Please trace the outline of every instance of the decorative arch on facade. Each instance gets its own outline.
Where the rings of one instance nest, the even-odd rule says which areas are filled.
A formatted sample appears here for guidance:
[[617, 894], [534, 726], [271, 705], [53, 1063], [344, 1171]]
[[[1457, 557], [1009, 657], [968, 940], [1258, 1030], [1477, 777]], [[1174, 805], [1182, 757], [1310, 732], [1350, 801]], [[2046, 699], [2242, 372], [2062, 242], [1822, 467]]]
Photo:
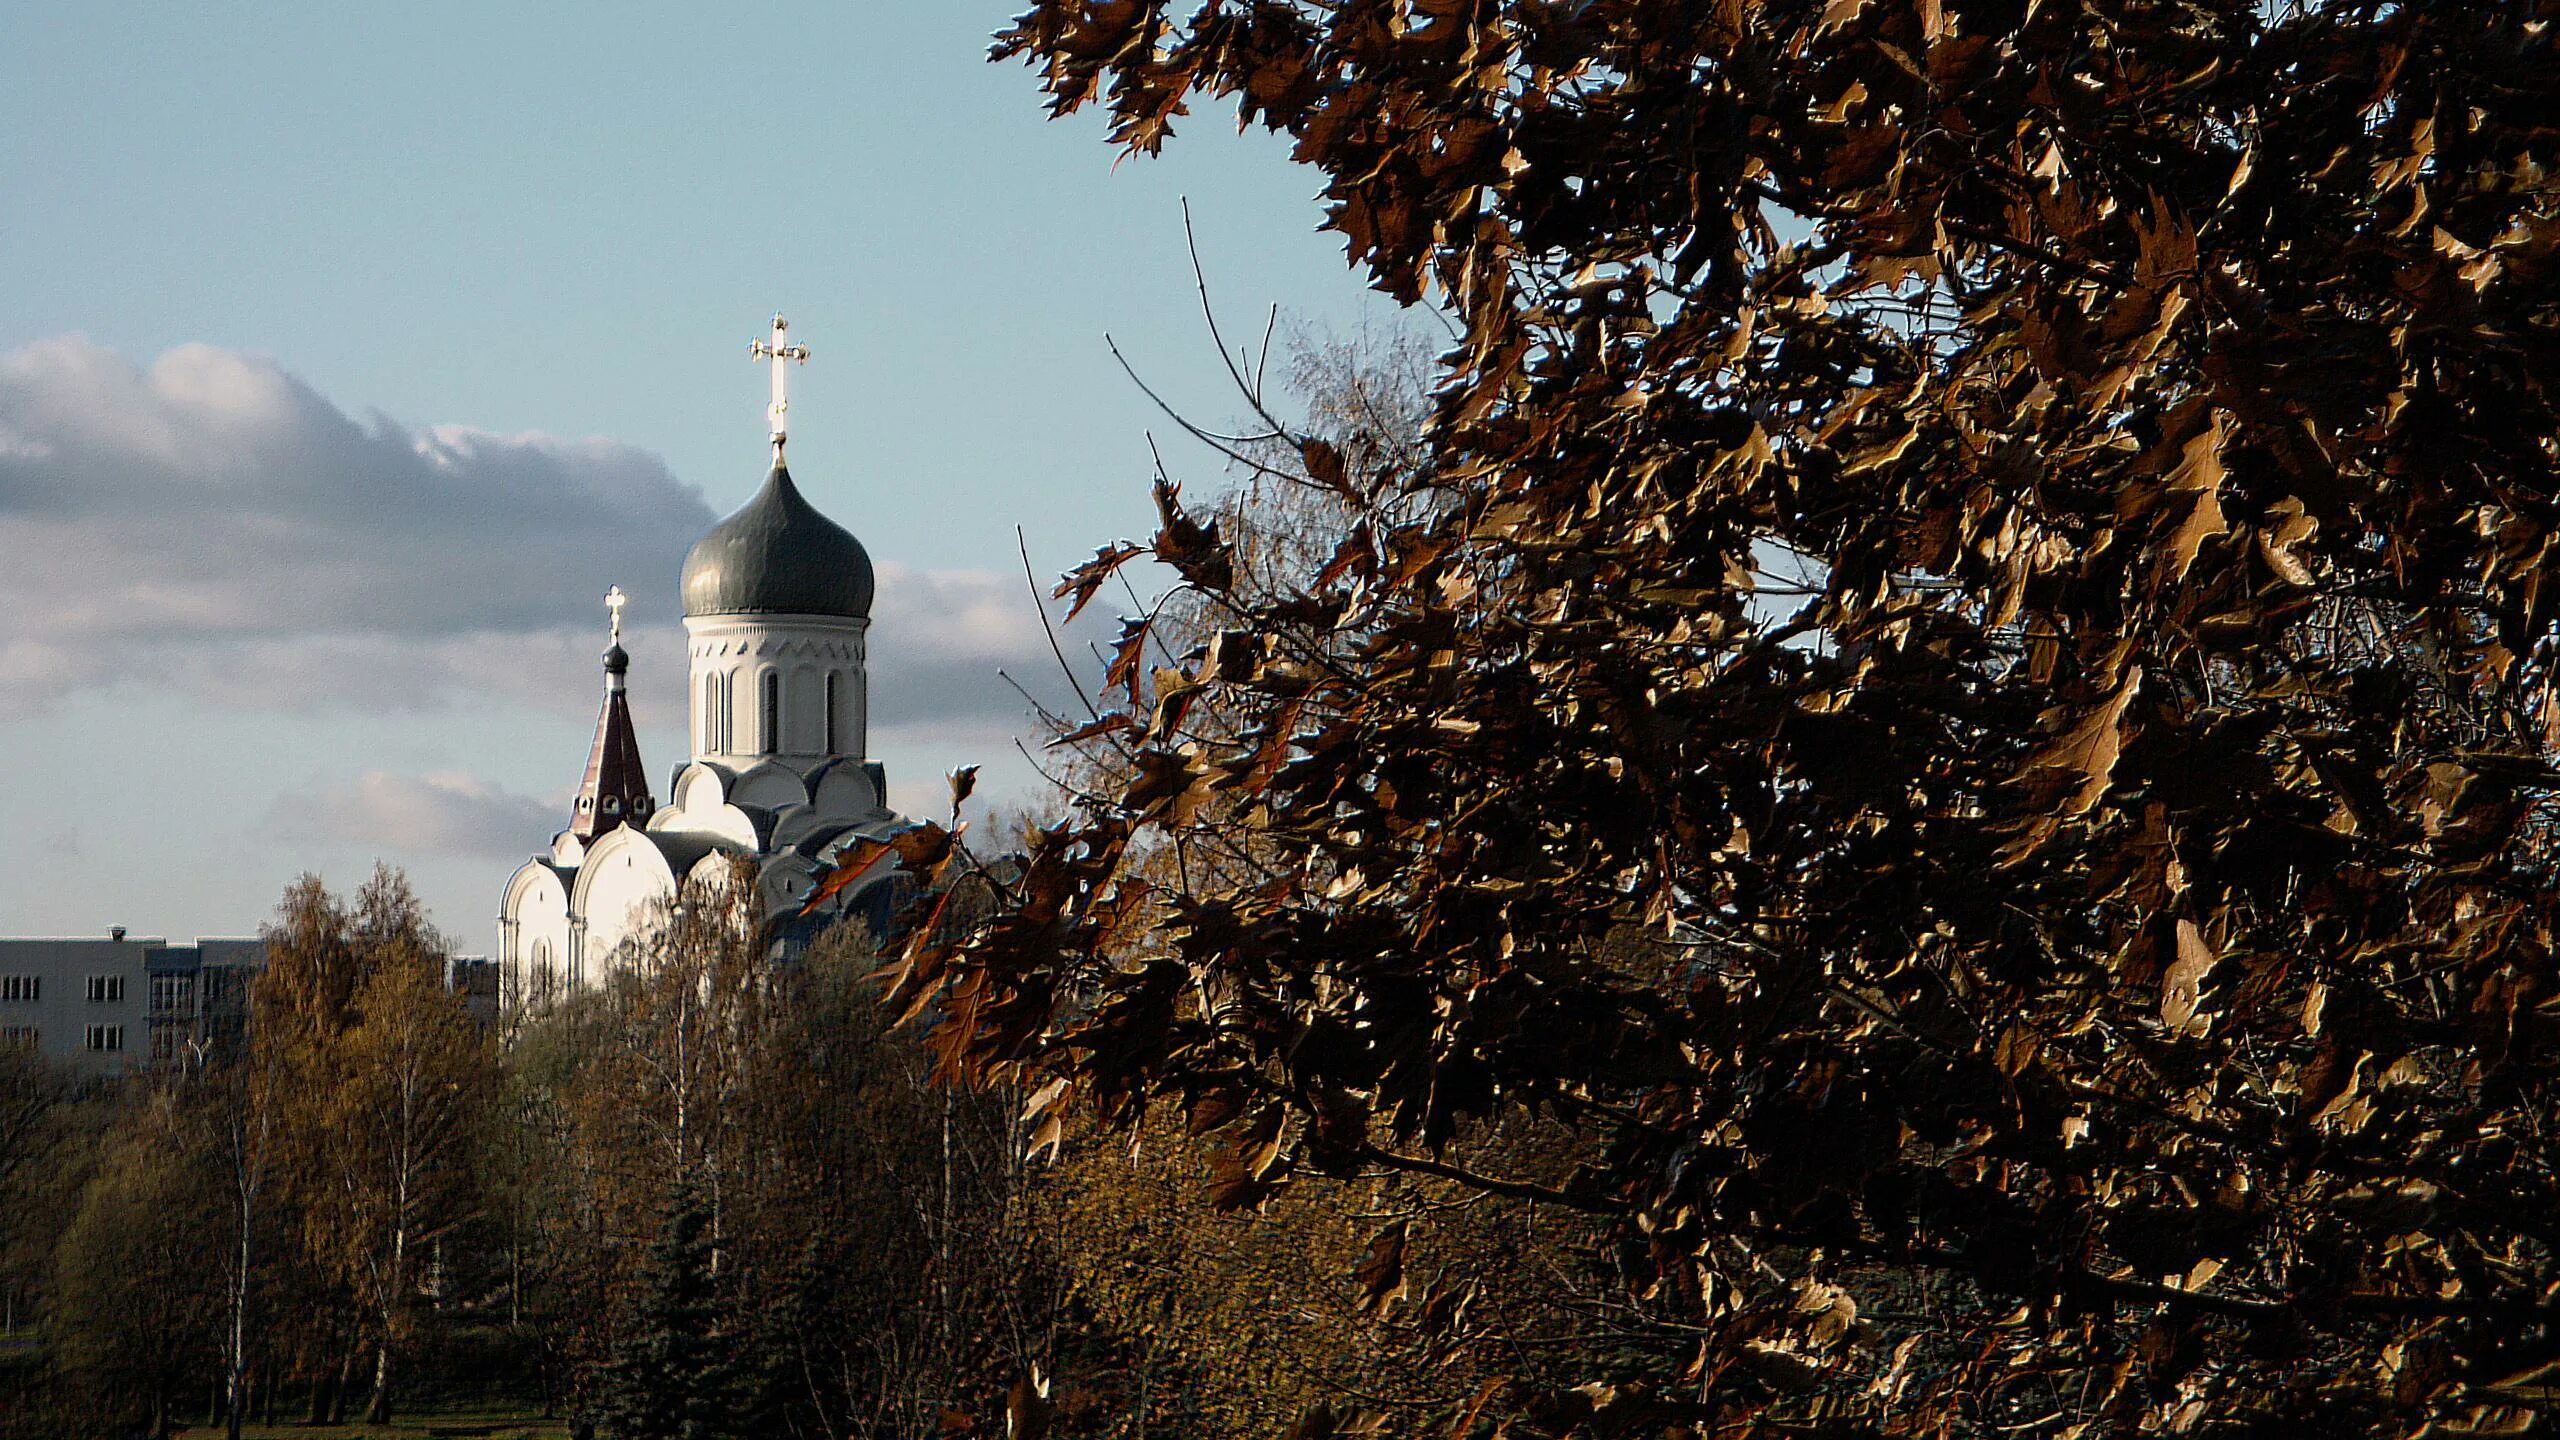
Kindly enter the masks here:
[[865, 816], [881, 808], [881, 799], [860, 763], [850, 757], [832, 761], [812, 778], [812, 804], [819, 814], [840, 819], [850, 819]]
[[810, 796], [806, 783], [798, 773], [783, 763], [769, 761], [752, 766], [741, 773], [726, 787], [726, 797], [730, 804], [775, 812], [809, 804]]
[[571, 894], [571, 911], [583, 925], [577, 983], [600, 976], [606, 966], [616, 963], [623, 946], [663, 918], [663, 906], [672, 900], [676, 887], [675, 873], [657, 842], [644, 832], [625, 827], [614, 831], [591, 846]]

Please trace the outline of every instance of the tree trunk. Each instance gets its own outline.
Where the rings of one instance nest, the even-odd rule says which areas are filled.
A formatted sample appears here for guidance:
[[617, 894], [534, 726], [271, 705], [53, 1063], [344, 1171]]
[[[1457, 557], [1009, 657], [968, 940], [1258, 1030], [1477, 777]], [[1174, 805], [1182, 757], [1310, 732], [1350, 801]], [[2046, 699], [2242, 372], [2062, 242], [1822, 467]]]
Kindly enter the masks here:
[[225, 1377], [226, 1407], [225, 1429], [227, 1440], [241, 1440], [243, 1417], [243, 1391], [246, 1380], [245, 1345], [245, 1314], [249, 1288], [250, 1242], [252, 1203], [249, 1193], [244, 1190], [240, 1208], [236, 1269], [232, 1287]]
[[343, 1423], [345, 1417], [347, 1394], [352, 1382], [357, 1352], [351, 1349], [343, 1355], [335, 1378], [330, 1387], [328, 1423], [333, 1425]]
[[366, 1424], [378, 1426], [388, 1424], [390, 1416], [391, 1356], [389, 1343], [386, 1339], [377, 1346], [374, 1380], [366, 1415]]

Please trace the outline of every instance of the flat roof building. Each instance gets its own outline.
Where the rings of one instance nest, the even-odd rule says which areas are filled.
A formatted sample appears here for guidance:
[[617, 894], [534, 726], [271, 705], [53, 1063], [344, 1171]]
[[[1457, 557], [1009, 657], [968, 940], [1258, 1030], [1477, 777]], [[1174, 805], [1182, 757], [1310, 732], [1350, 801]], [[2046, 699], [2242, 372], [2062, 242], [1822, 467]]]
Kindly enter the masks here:
[[250, 982], [264, 962], [264, 942], [248, 938], [204, 938], [177, 946], [160, 937], [135, 937], [118, 927], [103, 937], [0, 938], [0, 1044], [27, 1046], [83, 1078], [103, 1078], [150, 1066], [179, 1065], [236, 1041], [245, 1029]]

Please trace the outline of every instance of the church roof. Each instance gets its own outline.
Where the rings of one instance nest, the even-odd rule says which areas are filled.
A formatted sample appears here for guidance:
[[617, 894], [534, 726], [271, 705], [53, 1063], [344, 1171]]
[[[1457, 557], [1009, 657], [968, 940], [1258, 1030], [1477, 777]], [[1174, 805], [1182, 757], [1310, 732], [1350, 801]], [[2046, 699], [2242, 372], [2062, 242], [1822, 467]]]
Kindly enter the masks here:
[[639, 828], [655, 810], [628, 707], [624, 683], [629, 657], [617, 640], [604, 654], [607, 691], [590, 757], [574, 806], [571, 832], [586, 843], [626, 823]]
[[718, 524], [696, 544], [683, 565], [681, 585], [684, 613], [694, 617], [739, 614], [808, 614], [868, 618], [874, 594], [874, 572], [868, 553], [852, 534], [820, 513], [798, 491], [786, 466], [778, 458], [764, 485], [747, 505]]

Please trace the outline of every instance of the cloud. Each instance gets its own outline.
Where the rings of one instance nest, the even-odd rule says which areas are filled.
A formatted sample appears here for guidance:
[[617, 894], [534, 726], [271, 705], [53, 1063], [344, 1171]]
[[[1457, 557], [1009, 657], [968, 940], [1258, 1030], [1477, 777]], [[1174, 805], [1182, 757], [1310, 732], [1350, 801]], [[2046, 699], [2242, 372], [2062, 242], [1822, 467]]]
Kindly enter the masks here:
[[387, 855], [513, 855], [528, 852], [567, 822], [566, 807], [498, 789], [470, 775], [451, 773], [406, 776], [375, 770], [349, 782], [318, 786], [282, 795], [267, 816], [263, 829], [288, 842], [356, 846]]
[[[145, 369], [76, 335], [0, 353], [0, 605], [13, 619], [0, 651], [0, 714], [33, 710], [75, 690], [134, 677], [180, 683], [235, 703], [303, 704], [323, 695], [371, 706], [439, 703], [454, 686], [485, 686], [457, 645], [486, 656], [486, 636], [531, 636], [583, 626], [591, 650], [600, 595], [615, 580], [667, 571], [714, 518], [699, 492], [675, 480], [658, 457], [616, 442], [354, 421], [271, 360], [195, 344], [172, 349]], [[250, 684], [281, 686], [271, 703]]]
[[[1072, 707], [1073, 702], [1044, 633], [1040, 612], [1022, 579], [977, 571], [914, 571], [895, 564], [880, 564], [873, 624], [868, 639], [874, 728], [967, 719], [1005, 722], [1008, 733], [1019, 733], [1030, 711], [1026, 700], [997, 673], [1001, 670], [1050, 704]], [[1090, 660], [1085, 644], [1107, 632], [1097, 610], [1060, 638], [1071, 660]], [[1082, 665], [1088, 684], [1099, 683], [1100, 663]]]
[[[169, 687], [221, 708], [294, 712], [435, 710], [491, 697], [561, 714], [592, 714], [600, 692], [601, 594], [612, 583], [634, 590], [632, 704], [646, 732], [685, 729], [685, 645], [672, 612], [676, 566], [716, 515], [655, 456], [625, 443], [352, 419], [272, 360], [202, 345], [178, 346], [144, 368], [75, 334], [0, 353], [0, 614], [0, 719], [37, 712], [75, 691], [130, 682]], [[1053, 704], [1071, 705], [1026, 586], [996, 570], [924, 570], [881, 559], [870, 644], [874, 727], [990, 726], [1018, 732], [1028, 706], [996, 672], [1003, 668]], [[1097, 676], [1084, 645], [1109, 627], [1097, 617], [1064, 639], [1071, 658]]]

